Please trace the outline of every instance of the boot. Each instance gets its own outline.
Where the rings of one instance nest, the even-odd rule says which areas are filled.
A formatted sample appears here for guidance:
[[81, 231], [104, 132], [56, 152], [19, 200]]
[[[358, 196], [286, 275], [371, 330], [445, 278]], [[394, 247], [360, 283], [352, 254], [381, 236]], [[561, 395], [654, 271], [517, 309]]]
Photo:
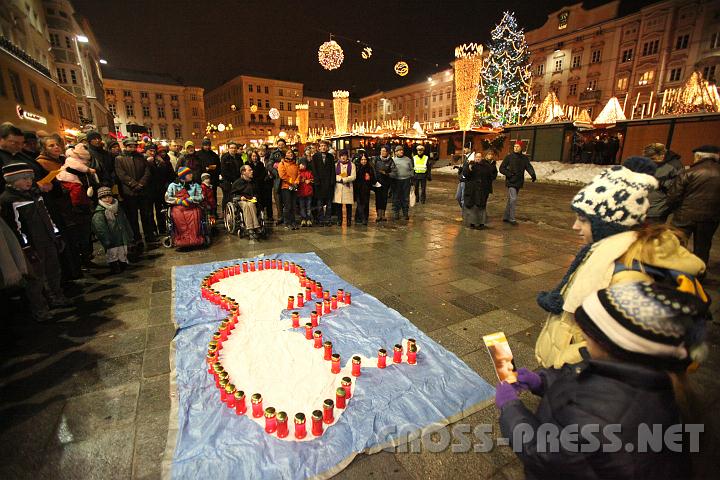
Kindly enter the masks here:
[[394, 215], [393, 218], [395, 221], [399, 221], [400, 219], [400, 212], [398, 211], [394, 211]]
[[350, 227], [352, 222], [351, 220], [351, 216], [347, 216], [347, 226]]
[[379, 209], [375, 212], [377, 213], [376, 223], [379, 223], [383, 221], [384, 211]]
[[120, 268], [119, 261], [113, 261], [115, 262], [110, 262], [109, 265], [111, 273], [114, 274], [120, 273]]

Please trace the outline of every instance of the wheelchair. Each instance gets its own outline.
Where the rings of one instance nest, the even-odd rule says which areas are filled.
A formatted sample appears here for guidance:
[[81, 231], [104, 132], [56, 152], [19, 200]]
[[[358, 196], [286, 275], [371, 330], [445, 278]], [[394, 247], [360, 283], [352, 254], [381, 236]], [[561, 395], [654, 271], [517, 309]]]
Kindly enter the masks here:
[[[205, 209], [198, 206], [201, 211], [199, 231], [196, 234], [202, 238], [202, 244], [193, 245], [207, 247], [211, 244], [211, 233], [214, 222], [210, 217], [209, 212]], [[164, 210], [167, 236], [163, 238], [162, 243], [164, 247], [169, 248], [176, 247], [176, 240], [177, 228], [174, 223], [172, 216], [172, 209], [177, 207], [173, 205], [168, 205], [166, 209]]]
[[260, 226], [258, 232], [248, 232], [246, 228], [240, 204], [240, 197], [234, 196], [226, 205], [224, 215], [224, 220], [226, 229], [229, 234], [238, 235], [238, 237], [259, 238], [267, 238], [269, 232], [265, 224], [265, 214], [264, 209], [260, 208], [259, 204], [255, 204], [257, 212], [258, 221]]

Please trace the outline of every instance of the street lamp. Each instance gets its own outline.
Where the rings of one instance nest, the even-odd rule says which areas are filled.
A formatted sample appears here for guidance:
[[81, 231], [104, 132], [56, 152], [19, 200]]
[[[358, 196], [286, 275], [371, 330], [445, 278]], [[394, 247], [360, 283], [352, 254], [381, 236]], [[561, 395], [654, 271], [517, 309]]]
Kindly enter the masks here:
[[100, 58], [99, 63], [105, 65], [108, 63], [107, 60], [103, 59], [101, 59]]
[[78, 34], [77, 36], [76, 34], [76, 40], [81, 43], [88, 43], [89, 41], [88, 37], [87, 36]]

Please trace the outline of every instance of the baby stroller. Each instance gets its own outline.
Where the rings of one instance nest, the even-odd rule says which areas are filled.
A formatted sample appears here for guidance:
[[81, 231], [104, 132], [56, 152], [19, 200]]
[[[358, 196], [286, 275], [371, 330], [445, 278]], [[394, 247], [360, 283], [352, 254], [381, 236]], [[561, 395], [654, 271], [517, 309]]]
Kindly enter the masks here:
[[240, 237], [259, 238], [267, 238], [268, 231], [265, 225], [265, 214], [264, 209], [258, 207], [257, 203], [255, 203], [257, 213], [258, 221], [260, 225], [259, 229], [255, 232], [248, 232], [245, 223], [242, 212], [242, 208], [240, 205], [240, 197], [234, 196], [226, 205], [224, 213], [225, 226], [228, 233], [232, 234], [236, 234]]
[[163, 245], [168, 248], [173, 247], [182, 248], [186, 247], [209, 246], [211, 241], [211, 227], [207, 210], [200, 205], [202, 195], [199, 185], [195, 183], [184, 184], [178, 182], [169, 184], [165, 199], [169, 205], [165, 216], [168, 235], [163, 239]]

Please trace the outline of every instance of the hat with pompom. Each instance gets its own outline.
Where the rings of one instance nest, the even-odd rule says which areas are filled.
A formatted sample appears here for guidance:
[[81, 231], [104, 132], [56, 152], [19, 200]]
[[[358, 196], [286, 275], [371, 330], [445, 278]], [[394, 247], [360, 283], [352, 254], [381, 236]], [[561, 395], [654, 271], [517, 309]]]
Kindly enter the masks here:
[[627, 168], [618, 165], [605, 170], [593, 178], [590, 183], [576, 194], [571, 203], [572, 210], [589, 219], [592, 228], [593, 240], [598, 241], [611, 235], [631, 229], [643, 223], [646, 217], [649, 206], [648, 194], [659, 185], [657, 181], [653, 176], [647, 174], [634, 172]]
[[705, 342], [706, 322], [709, 318], [708, 305], [698, 297], [658, 283], [639, 282], [617, 284], [589, 295], [575, 313], [575, 319], [585, 335], [597, 343], [613, 357], [620, 360], [648, 365], [671, 371], [684, 371], [692, 362], [700, 363], [708, 353]]

